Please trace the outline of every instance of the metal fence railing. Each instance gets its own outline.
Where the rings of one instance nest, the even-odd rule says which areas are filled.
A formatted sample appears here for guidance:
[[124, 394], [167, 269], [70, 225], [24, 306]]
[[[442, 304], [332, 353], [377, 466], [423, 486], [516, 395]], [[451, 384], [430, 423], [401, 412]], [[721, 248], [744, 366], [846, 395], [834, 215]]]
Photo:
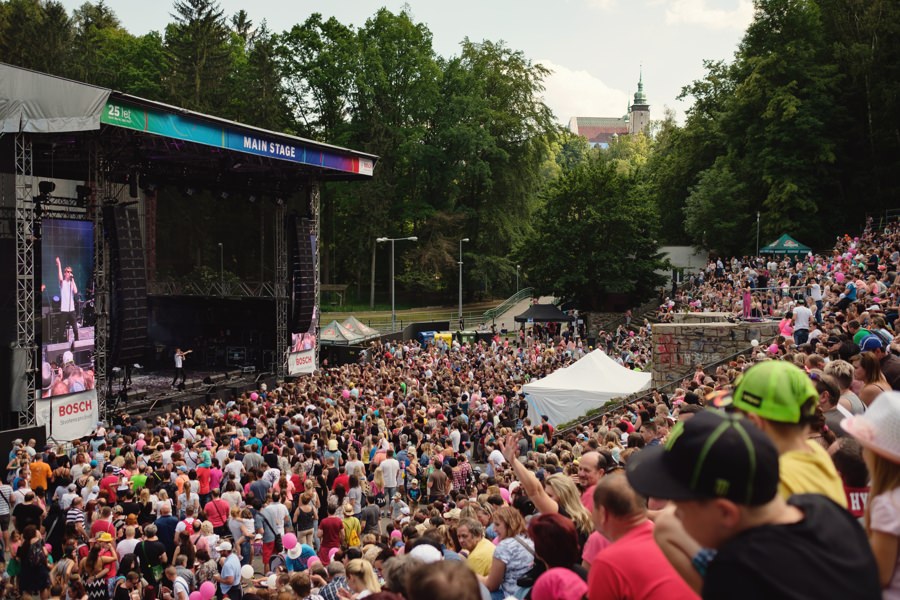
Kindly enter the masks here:
[[483, 322], [493, 321], [498, 317], [502, 315], [513, 306], [524, 299], [532, 297], [534, 289], [530, 287], [527, 287], [520, 290], [511, 296], [497, 307], [484, 312], [481, 318]]

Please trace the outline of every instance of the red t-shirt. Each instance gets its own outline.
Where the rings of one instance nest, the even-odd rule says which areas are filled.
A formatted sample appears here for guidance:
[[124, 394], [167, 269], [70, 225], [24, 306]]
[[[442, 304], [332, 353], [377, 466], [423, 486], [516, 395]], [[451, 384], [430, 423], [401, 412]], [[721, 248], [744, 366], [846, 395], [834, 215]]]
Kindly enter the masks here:
[[634, 528], [625, 535], [597, 554], [591, 564], [589, 575], [589, 600], [605, 600], [611, 598], [664, 598], [668, 600], [696, 600], [700, 597], [683, 581], [665, 557], [653, 538], [653, 523], [648, 520]]
[[210, 480], [211, 476], [209, 467], [198, 467], [196, 470], [197, 478], [199, 485], [198, 494], [205, 495], [210, 493]]
[[349, 475], [345, 473], [344, 474], [338, 475], [335, 480], [332, 487], [333, 490], [339, 486], [344, 489], [345, 493], [349, 493]]
[[220, 498], [216, 500], [212, 500], [205, 505], [204, 509], [208, 519], [214, 527], [221, 527], [227, 522], [230, 512], [230, 506], [228, 502]]
[[868, 504], [868, 500], [870, 489], [869, 487], [857, 488], [844, 486], [844, 490], [846, 495], [848, 510], [854, 517], [859, 518], [863, 517]]
[[330, 516], [321, 521], [319, 526], [323, 533], [320, 549], [318, 555], [323, 565], [329, 564], [328, 554], [331, 548], [339, 548], [341, 545], [341, 537], [344, 529], [342, 520], [335, 516]]
[[95, 538], [102, 532], [107, 532], [112, 536], [115, 541], [116, 537], [116, 530], [114, 525], [109, 521], [102, 519], [98, 519], [93, 522], [90, 528], [90, 537]]
[[118, 477], [115, 475], [109, 475], [100, 479], [99, 486], [101, 490], [107, 490], [109, 495], [109, 503], [112, 504], [116, 502], [116, 489], [118, 485]]

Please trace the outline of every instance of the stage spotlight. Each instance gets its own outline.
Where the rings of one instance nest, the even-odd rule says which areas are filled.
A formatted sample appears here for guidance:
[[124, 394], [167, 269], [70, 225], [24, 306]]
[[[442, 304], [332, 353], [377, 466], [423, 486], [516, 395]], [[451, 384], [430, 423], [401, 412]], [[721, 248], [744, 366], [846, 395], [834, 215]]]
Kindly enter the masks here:
[[42, 181], [38, 184], [40, 195], [46, 197], [50, 195], [55, 190], [56, 186], [55, 182], [49, 181]]
[[285, 203], [284, 199], [281, 197], [276, 197], [274, 200], [275, 204], [278, 206], [283, 206]]
[[248, 202], [253, 203], [255, 203], [257, 199], [257, 195], [250, 193], [247, 198]]
[[195, 188], [191, 187], [186, 187], [184, 190], [185, 195], [189, 196], [193, 196], [196, 192]]
[[222, 200], [227, 200], [229, 197], [229, 193], [227, 190], [223, 190], [219, 192], [219, 198]]

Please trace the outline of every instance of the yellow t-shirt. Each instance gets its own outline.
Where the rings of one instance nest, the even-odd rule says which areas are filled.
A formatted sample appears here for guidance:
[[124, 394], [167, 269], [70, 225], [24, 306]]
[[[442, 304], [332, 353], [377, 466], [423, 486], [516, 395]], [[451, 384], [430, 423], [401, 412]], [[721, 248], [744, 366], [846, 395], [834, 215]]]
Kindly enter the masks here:
[[779, 494], [786, 499], [795, 494], [817, 493], [828, 497], [844, 508], [848, 507], [842, 482], [828, 453], [818, 444], [813, 441], [807, 441], [810, 452], [791, 451], [781, 455], [779, 459], [780, 476], [779, 487]]
[[491, 566], [495, 546], [485, 538], [483, 538], [470, 553], [467, 561], [468, 567], [474, 571], [477, 575], [488, 576]]

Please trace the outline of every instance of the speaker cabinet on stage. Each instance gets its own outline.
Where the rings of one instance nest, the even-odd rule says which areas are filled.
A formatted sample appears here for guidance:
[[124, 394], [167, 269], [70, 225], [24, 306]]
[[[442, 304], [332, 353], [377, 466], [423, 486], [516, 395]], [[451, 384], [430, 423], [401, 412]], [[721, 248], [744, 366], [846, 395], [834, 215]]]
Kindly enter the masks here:
[[313, 222], [309, 219], [297, 217], [293, 217], [290, 222], [291, 242], [291, 283], [292, 303], [291, 332], [307, 332], [313, 317], [315, 303], [315, 258], [314, 249], [317, 242], [313, 233]]
[[46, 328], [44, 332], [46, 342], [51, 344], [64, 343], [68, 341], [66, 316], [62, 313], [49, 313], [45, 318]]
[[145, 256], [138, 211], [133, 207], [113, 205], [104, 207], [104, 226], [110, 251], [110, 274], [112, 287], [110, 325], [109, 366], [134, 363], [143, 360], [147, 343], [147, 298]]

